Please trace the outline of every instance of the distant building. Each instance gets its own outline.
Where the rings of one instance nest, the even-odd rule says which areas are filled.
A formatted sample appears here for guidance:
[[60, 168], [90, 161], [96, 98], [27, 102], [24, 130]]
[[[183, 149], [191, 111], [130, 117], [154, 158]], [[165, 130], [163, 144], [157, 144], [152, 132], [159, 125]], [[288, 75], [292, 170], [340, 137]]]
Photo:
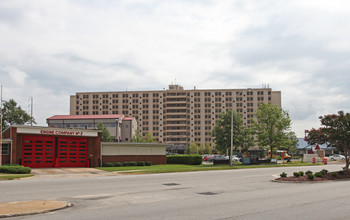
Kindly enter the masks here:
[[47, 123], [49, 127], [63, 128], [86, 129], [97, 129], [97, 125], [102, 122], [108, 130], [111, 136], [115, 137], [115, 141], [120, 142], [129, 142], [136, 132], [137, 127], [137, 123], [134, 117], [126, 117], [121, 114], [113, 114], [111, 115], [56, 115], [51, 117], [47, 119]]
[[[316, 149], [316, 145], [309, 145], [305, 140], [304, 142], [304, 138], [298, 138], [298, 142], [296, 154], [297, 155], [309, 154], [308, 153], [312, 148], [312, 151], [316, 152], [315, 147]], [[319, 145], [320, 149], [326, 150], [325, 151], [325, 155], [328, 156], [332, 155], [335, 153], [339, 153], [339, 151], [334, 147], [327, 147], [326, 143], [321, 145]]]
[[197, 89], [185, 90], [181, 85], [169, 85], [168, 90], [144, 91], [127, 91], [105, 92], [79, 92], [70, 97], [70, 115], [97, 115], [120, 114], [135, 118], [138, 123], [138, 129], [143, 137], [148, 133], [152, 133], [155, 138], [156, 142], [170, 144], [180, 144], [188, 146], [192, 141], [199, 145], [209, 143], [213, 147], [213, 140], [210, 134], [221, 113], [232, 109], [240, 113], [244, 124], [248, 126], [252, 126], [252, 120], [257, 109], [260, 103], [271, 103], [281, 108], [281, 91], [274, 91], [267, 87], [251, 89]]

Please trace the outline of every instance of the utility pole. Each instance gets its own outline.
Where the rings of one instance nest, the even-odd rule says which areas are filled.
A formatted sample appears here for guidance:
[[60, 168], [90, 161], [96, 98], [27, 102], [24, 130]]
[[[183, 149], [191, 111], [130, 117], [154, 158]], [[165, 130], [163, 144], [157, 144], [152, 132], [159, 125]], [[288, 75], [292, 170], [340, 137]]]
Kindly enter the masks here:
[[231, 116], [231, 141], [230, 150], [229, 165], [232, 166], [232, 158], [233, 154], [232, 156], [233, 152], [232, 153], [233, 149], [233, 105], [234, 101], [232, 99], [232, 103]]

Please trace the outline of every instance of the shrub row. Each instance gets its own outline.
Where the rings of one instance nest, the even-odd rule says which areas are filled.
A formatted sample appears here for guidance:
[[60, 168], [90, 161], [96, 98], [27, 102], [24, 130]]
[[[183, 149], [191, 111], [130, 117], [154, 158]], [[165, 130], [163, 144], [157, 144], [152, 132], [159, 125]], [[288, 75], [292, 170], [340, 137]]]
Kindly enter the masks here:
[[103, 167], [120, 167], [125, 166], [123, 167], [128, 166], [151, 166], [152, 164], [152, 162], [148, 161], [130, 161], [128, 162], [121, 162], [107, 163], [103, 163]]
[[[328, 170], [326, 169], [321, 170], [323, 171], [318, 172], [317, 171], [314, 175], [313, 172], [309, 170], [305, 172], [305, 176], [306, 175], [308, 179], [313, 180], [315, 176], [316, 177], [322, 177], [328, 173]], [[303, 170], [298, 172], [294, 172], [293, 174], [295, 178], [296, 177], [303, 176], [304, 174]], [[281, 174], [280, 175], [281, 177], [285, 177], [288, 175], [284, 172]], [[332, 176], [336, 176], [338, 174], [333, 175], [333, 174], [332, 172]]]
[[2, 165], [4, 166], [0, 166], [0, 173], [13, 174], [27, 174], [31, 173], [31, 168], [18, 165]]
[[167, 158], [167, 164], [179, 164], [196, 165], [201, 165], [202, 163], [202, 159], [201, 155], [168, 155]]

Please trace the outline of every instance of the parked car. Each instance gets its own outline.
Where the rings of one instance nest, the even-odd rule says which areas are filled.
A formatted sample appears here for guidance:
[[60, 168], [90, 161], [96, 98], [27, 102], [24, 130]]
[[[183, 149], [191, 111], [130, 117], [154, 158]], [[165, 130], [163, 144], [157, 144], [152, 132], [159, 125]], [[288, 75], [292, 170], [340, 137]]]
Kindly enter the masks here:
[[202, 155], [203, 161], [208, 161], [209, 158], [213, 156], [214, 155], [205, 154], [207, 155], [203, 155], [203, 157]]
[[[232, 161], [235, 161], [239, 162], [240, 160], [241, 159], [236, 156], [234, 154], [232, 157]], [[229, 159], [229, 156], [226, 156], [225, 159]]]
[[341, 160], [345, 160], [345, 157], [342, 155], [336, 154], [331, 156], [328, 158], [332, 161]]
[[226, 158], [222, 155], [214, 155], [207, 160], [210, 162], [212, 162], [214, 160], [222, 160]]

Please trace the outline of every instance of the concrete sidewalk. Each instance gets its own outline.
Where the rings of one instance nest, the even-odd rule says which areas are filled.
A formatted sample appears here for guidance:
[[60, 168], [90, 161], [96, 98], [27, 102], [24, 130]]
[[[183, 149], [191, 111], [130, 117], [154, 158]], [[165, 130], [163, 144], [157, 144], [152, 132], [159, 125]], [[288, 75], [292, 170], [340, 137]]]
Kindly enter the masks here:
[[28, 215], [44, 213], [62, 209], [65, 208], [70, 207], [73, 205], [71, 203], [64, 201], [48, 201], [43, 200], [39, 201], [27, 201], [15, 202], [1, 203], [0, 206], [0, 218], [17, 216]]
[[97, 169], [93, 168], [32, 168], [31, 173], [35, 175], [34, 179], [35, 178], [51, 178], [74, 177], [78, 177], [107, 176], [113, 176], [118, 175], [115, 173]]

